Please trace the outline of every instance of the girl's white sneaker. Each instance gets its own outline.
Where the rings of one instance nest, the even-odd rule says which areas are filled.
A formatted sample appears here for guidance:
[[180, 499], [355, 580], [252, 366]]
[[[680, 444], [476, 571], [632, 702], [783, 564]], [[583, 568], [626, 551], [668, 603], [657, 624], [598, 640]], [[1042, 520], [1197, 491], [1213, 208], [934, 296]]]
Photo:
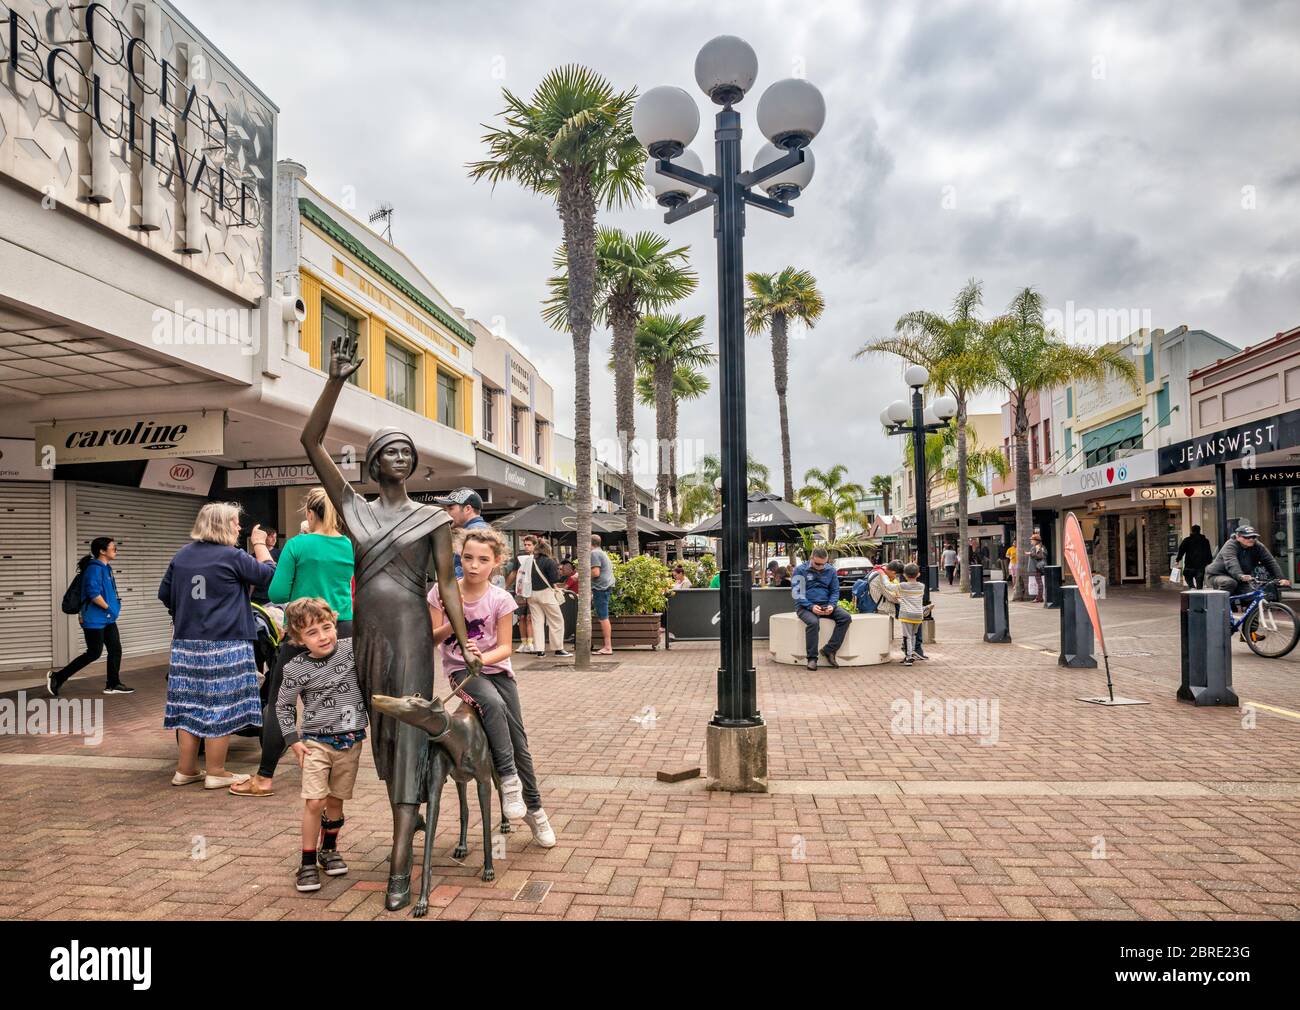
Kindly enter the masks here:
[[504, 817], [511, 820], [517, 820], [525, 817], [527, 811], [522, 794], [522, 784], [518, 775], [501, 778], [502, 812]]
[[526, 813], [524, 819], [531, 829], [534, 840], [541, 846], [547, 848], [554, 847], [557, 843], [556, 836], [543, 809], [539, 807], [537, 811]]

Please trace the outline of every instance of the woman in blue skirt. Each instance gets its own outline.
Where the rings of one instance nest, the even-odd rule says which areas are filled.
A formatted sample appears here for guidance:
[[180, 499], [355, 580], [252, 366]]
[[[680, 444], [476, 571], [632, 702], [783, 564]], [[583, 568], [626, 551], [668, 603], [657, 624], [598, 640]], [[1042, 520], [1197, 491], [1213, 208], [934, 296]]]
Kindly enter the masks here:
[[[238, 548], [241, 507], [233, 503], [204, 504], [195, 522], [190, 543], [175, 553], [157, 594], [172, 616], [173, 628], [164, 727], [177, 730], [179, 757], [172, 784], [179, 786], [203, 781], [206, 789], [225, 789], [250, 777], [230, 773], [224, 768], [230, 735], [243, 727], [261, 725], [262, 715], [253, 646], [256, 630], [249, 600], [249, 587], [267, 587], [276, 571], [259, 525], [249, 533], [253, 557]], [[199, 741], [205, 741], [207, 772], [198, 768]]]

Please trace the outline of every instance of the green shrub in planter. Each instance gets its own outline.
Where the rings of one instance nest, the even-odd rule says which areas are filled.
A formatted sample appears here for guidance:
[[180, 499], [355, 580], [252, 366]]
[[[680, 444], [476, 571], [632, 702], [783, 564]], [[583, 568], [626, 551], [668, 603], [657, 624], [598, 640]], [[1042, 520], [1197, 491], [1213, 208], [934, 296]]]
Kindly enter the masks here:
[[696, 588], [708, 588], [712, 578], [719, 570], [715, 557], [710, 553], [706, 553], [699, 558], [695, 570], [691, 575], [692, 584]]
[[626, 562], [614, 561], [615, 584], [610, 601], [610, 612], [612, 617], [664, 613], [672, 584], [671, 569], [655, 557], [643, 554], [632, 558]]

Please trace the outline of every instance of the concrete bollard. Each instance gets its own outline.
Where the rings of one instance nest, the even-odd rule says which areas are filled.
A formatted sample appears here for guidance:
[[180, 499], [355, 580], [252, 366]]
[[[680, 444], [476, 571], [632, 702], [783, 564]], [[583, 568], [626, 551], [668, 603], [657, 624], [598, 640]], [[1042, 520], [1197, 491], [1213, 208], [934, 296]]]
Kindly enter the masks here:
[[1198, 706], [1216, 705], [1239, 706], [1239, 699], [1232, 689], [1232, 663], [1229, 612], [1229, 593], [1217, 590], [1190, 590], [1182, 593], [1180, 601], [1181, 683], [1176, 695], [1179, 700], [1191, 701]]
[[1009, 624], [1008, 584], [1001, 580], [995, 580], [984, 584], [984, 621], [985, 627], [984, 640], [989, 643], [1011, 643]]
[[970, 585], [970, 598], [982, 598], [984, 594], [984, 569], [982, 565], [978, 564], [972, 564], [969, 569]]
[[1077, 586], [1058, 587], [1063, 595], [1060, 611], [1060, 651], [1057, 664], [1065, 667], [1082, 668], [1096, 668], [1098, 664], [1094, 656], [1094, 631], [1082, 597]]
[[1044, 605], [1046, 609], [1060, 609], [1062, 605], [1062, 567], [1058, 565], [1048, 565], [1041, 568], [1040, 575], [1044, 583], [1043, 595], [1044, 599]]
[[939, 592], [939, 573], [940, 569], [938, 565], [929, 565], [927, 569], [927, 579], [930, 592], [933, 593]]

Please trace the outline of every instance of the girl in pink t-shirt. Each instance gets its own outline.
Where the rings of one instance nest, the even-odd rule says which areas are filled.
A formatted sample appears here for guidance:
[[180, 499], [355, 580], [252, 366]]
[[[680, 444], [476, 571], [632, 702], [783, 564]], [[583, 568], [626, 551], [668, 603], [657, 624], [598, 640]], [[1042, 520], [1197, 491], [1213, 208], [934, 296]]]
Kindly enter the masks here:
[[435, 643], [443, 660], [443, 667], [457, 696], [475, 709], [484, 727], [500, 779], [503, 815], [509, 819], [524, 818], [538, 844], [548, 848], [556, 845], [556, 837], [543, 810], [523, 722], [517, 687], [511, 665], [512, 643], [512, 617], [518, 606], [511, 593], [489, 582], [493, 569], [505, 558], [506, 546], [500, 534], [489, 526], [464, 531], [460, 552], [463, 575], [459, 582], [465, 616], [469, 651], [482, 660], [482, 674], [467, 678], [465, 658], [460, 653], [444, 613], [437, 585], [427, 593]]

